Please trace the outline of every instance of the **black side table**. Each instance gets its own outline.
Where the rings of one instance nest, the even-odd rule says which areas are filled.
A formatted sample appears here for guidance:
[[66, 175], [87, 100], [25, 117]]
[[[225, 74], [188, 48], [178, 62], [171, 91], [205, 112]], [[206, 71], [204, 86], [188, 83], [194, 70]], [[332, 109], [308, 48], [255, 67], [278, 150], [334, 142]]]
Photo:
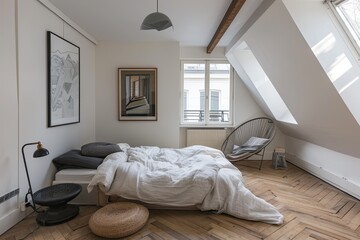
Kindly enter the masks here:
[[66, 203], [73, 199], [81, 192], [82, 188], [79, 184], [69, 183], [63, 183], [54, 185], [41, 189], [34, 193], [34, 203], [43, 206], [48, 206], [47, 210], [38, 214], [36, 219], [37, 223], [43, 226], [48, 226], [57, 224], [65, 222], [70, 220], [79, 214], [79, 206], [72, 205]]

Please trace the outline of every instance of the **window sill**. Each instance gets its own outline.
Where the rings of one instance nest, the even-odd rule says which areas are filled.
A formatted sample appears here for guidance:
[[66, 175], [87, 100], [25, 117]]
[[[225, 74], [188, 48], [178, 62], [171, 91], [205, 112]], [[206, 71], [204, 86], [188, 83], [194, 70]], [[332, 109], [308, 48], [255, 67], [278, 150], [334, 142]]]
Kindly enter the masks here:
[[205, 128], [203, 129], [215, 128], [219, 129], [220, 128], [232, 128], [235, 126], [231, 124], [219, 124], [215, 125], [217, 124], [206, 125], [200, 124], [202, 125], [198, 124], [182, 124], [178, 127], [183, 128], [200, 128], [198, 129]]

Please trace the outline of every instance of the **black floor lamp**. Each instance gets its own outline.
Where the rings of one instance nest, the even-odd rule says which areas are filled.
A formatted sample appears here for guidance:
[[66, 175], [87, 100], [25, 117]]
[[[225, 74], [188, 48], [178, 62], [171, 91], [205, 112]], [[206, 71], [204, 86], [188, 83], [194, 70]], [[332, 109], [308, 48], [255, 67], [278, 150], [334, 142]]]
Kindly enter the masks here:
[[[37, 223], [43, 226], [55, 225], [69, 220], [75, 217], [79, 212], [79, 207], [74, 205], [66, 204], [71, 200], [77, 196], [82, 190], [81, 185], [72, 183], [66, 183], [58, 184], [43, 188], [33, 193], [25, 157], [24, 148], [29, 145], [37, 145], [37, 149], [32, 156], [35, 158], [46, 156], [50, 153], [47, 149], [43, 148], [41, 142], [25, 143], [22, 148], [22, 152], [26, 174], [29, 186], [28, 192], [26, 193], [25, 198], [26, 207], [31, 206], [34, 211], [38, 213], [36, 219]], [[48, 207], [47, 209], [41, 212], [36, 209], [36, 204]], [[30, 194], [31, 203], [28, 198]]]
[[[49, 151], [47, 149], [43, 148], [41, 142], [34, 142], [30, 143], [27, 143], [22, 146], [22, 153], [25, 169], [29, 187], [28, 191], [25, 196], [25, 200], [26, 206], [30, 206], [32, 207], [34, 211], [38, 212], [36, 209], [34, 201], [32, 188], [29, 175], [27, 166], [24, 152], [24, 148], [29, 145], [37, 145], [37, 148], [33, 154], [33, 157], [36, 158], [42, 157], [48, 155], [49, 153]], [[31, 204], [28, 200], [28, 194], [29, 196], [30, 194], [32, 203]]]

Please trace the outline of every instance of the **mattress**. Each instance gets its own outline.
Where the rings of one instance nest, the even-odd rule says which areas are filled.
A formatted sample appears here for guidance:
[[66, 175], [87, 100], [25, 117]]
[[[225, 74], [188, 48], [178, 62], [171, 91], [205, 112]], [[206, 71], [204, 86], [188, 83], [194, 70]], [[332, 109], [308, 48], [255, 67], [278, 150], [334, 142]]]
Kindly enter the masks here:
[[97, 170], [95, 169], [63, 169], [55, 174], [55, 179], [53, 182], [53, 186], [54, 184], [67, 183], [76, 183], [82, 186], [82, 190], [78, 196], [68, 203], [74, 204], [81, 205], [99, 205], [98, 200], [98, 192], [96, 188], [95, 190], [90, 193], [87, 192], [87, 186], [95, 174]]
[[55, 181], [67, 181], [72, 182], [70, 181], [79, 182], [90, 182], [97, 170], [95, 169], [65, 169], [60, 171], [55, 174]]

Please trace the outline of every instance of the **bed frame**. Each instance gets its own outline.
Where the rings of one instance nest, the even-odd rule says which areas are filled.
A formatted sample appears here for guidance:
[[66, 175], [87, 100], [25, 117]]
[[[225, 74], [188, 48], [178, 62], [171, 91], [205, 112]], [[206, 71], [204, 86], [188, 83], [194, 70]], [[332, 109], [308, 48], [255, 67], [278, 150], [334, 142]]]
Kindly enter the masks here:
[[127, 199], [117, 196], [112, 196], [114, 195], [109, 196], [107, 195], [98, 188], [97, 190], [98, 194], [98, 206], [104, 206], [107, 204], [115, 202], [130, 202], [137, 203], [144, 206], [149, 209], [155, 209], [174, 210], [198, 210], [200, 209], [195, 206], [185, 206], [181, 207], [175, 206], [168, 206], [152, 204], [147, 203], [137, 200], [131, 200]]

